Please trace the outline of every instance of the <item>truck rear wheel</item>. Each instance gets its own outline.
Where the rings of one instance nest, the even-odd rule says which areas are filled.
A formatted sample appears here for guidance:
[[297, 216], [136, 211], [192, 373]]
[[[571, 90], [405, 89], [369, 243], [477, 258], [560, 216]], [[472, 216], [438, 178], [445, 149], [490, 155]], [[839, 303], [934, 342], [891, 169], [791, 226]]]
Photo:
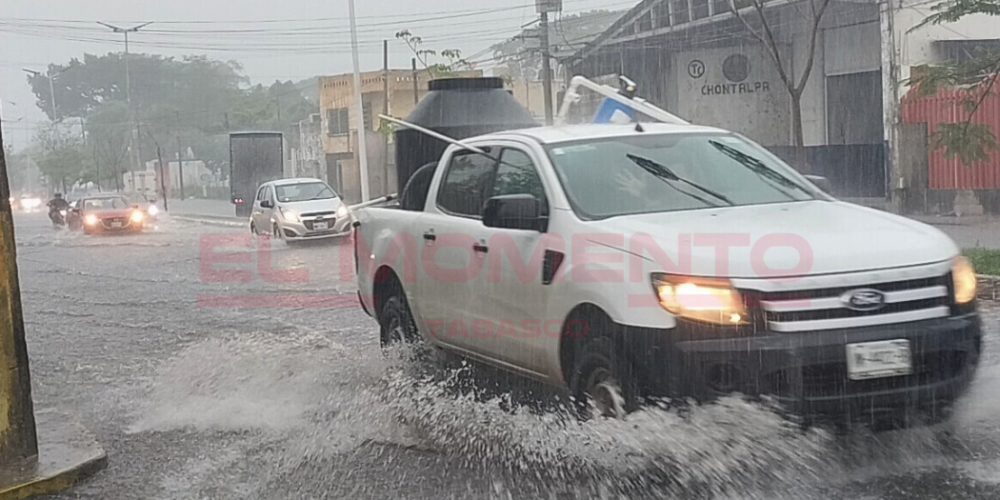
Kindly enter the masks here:
[[602, 417], [621, 419], [638, 408], [638, 384], [632, 365], [620, 355], [612, 339], [604, 336], [587, 340], [582, 349], [577, 353], [570, 385], [570, 389], [575, 401], [578, 414], [582, 419], [587, 419], [594, 413]]
[[383, 349], [398, 344], [416, 344], [419, 339], [419, 334], [403, 292], [400, 290], [388, 297], [379, 312], [380, 334], [380, 342]]

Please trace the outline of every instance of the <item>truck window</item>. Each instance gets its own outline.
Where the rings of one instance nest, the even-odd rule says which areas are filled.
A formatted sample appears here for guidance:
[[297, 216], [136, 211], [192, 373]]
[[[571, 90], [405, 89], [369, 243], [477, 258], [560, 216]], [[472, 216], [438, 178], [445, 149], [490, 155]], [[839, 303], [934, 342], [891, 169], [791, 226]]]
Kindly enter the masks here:
[[[452, 157], [438, 194], [437, 201], [438, 207], [451, 214], [466, 217], [480, 218], [483, 205], [486, 199], [486, 194], [496, 161], [493, 157], [471, 152], [461, 152]], [[489, 149], [483, 148], [488, 153]]]
[[503, 149], [501, 154], [491, 196], [496, 196], [516, 194], [530, 194], [536, 197], [541, 203], [541, 215], [548, 215], [548, 205], [543, 186], [536, 169], [531, 159], [525, 152], [514, 149]]

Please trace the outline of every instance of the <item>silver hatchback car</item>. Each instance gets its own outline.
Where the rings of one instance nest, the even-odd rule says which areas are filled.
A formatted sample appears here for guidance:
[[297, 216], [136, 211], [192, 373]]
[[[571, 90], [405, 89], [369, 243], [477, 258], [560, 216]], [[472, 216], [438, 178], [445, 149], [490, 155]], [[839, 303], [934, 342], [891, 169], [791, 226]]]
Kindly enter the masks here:
[[271, 181], [263, 184], [258, 188], [249, 222], [252, 234], [269, 234], [275, 238], [289, 241], [318, 239], [340, 236], [347, 233], [352, 219], [352, 215], [349, 208], [328, 184], [320, 179], [310, 178], [294, 178]]

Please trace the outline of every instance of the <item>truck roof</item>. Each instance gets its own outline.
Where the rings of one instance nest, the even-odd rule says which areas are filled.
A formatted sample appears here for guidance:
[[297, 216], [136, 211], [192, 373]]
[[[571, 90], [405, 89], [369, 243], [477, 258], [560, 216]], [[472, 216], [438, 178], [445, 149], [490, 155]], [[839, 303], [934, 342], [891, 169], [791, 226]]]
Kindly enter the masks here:
[[636, 132], [636, 124], [589, 124], [552, 126], [504, 131], [477, 137], [476, 139], [491, 138], [500, 138], [513, 136], [528, 137], [540, 143], [551, 144], [588, 139], [595, 139], [646, 134], [703, 133], [728, 133], [724, 130], [712, 127], [686, 124], [642, 123], [643, 132]]

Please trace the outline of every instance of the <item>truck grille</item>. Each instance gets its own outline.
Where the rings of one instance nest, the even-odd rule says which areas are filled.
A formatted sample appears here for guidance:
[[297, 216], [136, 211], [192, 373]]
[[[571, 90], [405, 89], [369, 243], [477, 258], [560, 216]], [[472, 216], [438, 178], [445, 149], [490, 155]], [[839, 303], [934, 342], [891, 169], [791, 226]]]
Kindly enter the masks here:
[[770, 374], [769, 380], [771, 392], [779, 395], [794, 394], [794, 379], [800, 375], [801, 379], [802, 395], [808, 398], [865, 394], [923, 386], [944, 382], [959, 376], [967, 365], [967, 354], [963, 351], [946, 350], [918, 353], [913, 358], [913, 371], [910, 375], [864, 380], [849, 380], [845, 363], [841, 362], [814, 365], [777, 371]]
[[[749, 307], [765, 328], [779, 332], [791, 332], [825, 330], [901, 323], [948, 316], [950, 312], [949, 275], [934, 277], [865, 285], [780, 292], [741, 291]], [[861, 289], [876, 290], [883, 295], [884, 301], [881, 306], [868, 310], [857, 310], [848, 306], [843, 297]]]

